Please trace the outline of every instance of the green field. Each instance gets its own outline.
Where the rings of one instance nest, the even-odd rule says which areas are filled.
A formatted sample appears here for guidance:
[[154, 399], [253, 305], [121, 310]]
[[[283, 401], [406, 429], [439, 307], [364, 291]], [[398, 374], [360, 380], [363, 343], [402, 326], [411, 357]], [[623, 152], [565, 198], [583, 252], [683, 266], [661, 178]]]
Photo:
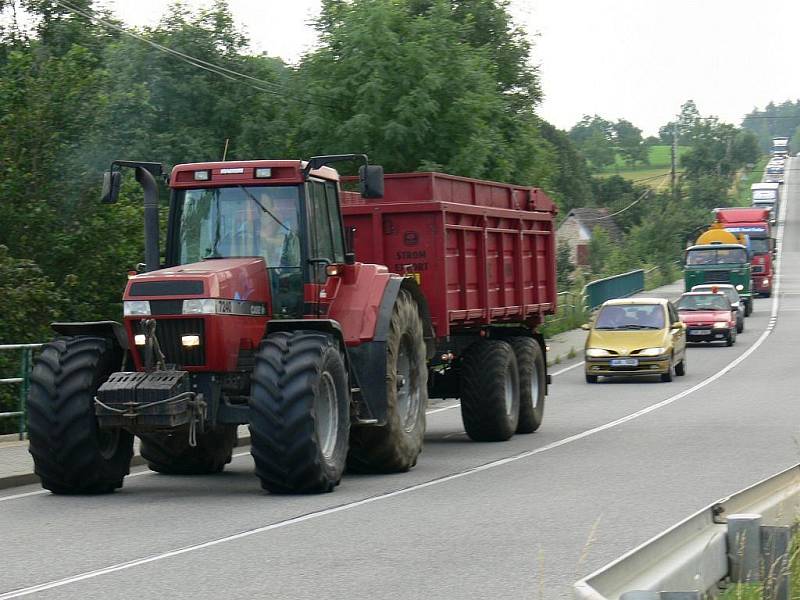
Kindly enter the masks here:
[[[633, 168], [627, 166], [620, 155], [616, 156], [615, 163], [597, 174], [601, 177], [615, 175], [640, 183], [661, 189], [669, 184], [669, 174], [671, 167], [671, 147], [667, 145], [655, 145], [650, 147], [649, 152], [650, 165], [638, 165]], [[679, 157], [690, 148], [681, 145], [678, 149]]]

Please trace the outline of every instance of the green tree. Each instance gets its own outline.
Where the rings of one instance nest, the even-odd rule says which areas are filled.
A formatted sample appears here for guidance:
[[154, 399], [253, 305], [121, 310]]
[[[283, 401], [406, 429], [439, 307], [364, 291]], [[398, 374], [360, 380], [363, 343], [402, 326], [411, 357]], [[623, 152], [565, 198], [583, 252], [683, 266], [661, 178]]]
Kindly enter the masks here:
[[[317, 24], [320, 34], [320, 48], [304, 58], [299, 78], [313, 96], [326, 99], [324, 103], [309, 107], [296, 133], [296, 146], [304, 153], [365, 151], [389, 171], [407, 171], [434, 166], [451, 173], [522, 183], [546, 182], [553, 169], [552, 147], [541, 138], [533, 109], [534, 91], [504, 94], [504, 87], [523, 88], [511, 75], [500, 75], [506, 62], [499, 62], [497, 50], [481, 40], [470, 16], [482, 4], [477, 2], [459, 4], [463, 12], [454, 11], [452, 3], [442, 0], [428, 2], [355, 0], [351, 2], [325, 1]], [[501, 4], [486, 2], [495, 8]]]
[[557, 285], [559, 291], [563, 291], [569, 289], [572, 281], [572, 275], [575, 270], [575, 266], [571, 259], [571, 250], [567, 241], [563, 239], [558, 243], [556, 259]]
[[627, 165], [631, 167], [637, 164], [649, 164], [649, 149], [643, 142], [641, 129], [633, 125], [631, 122], [624, 119], [619, 119], [613, 126], [615, 139], [618, 151]]
[[592, 274], [597, 275], [604, 273], [607, 260], [611, 254], [612, 248], [611, 242], [608, 234], [606, 230], [599, 226], [595, 226], [592, 231], [591, 239], [589, 245], [589, 262]]

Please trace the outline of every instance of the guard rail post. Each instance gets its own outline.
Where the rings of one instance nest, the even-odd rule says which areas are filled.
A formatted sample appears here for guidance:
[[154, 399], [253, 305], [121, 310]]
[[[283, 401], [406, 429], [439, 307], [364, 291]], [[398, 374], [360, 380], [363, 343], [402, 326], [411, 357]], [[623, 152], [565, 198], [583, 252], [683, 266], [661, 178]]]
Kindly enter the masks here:
[[790, 560], [792, 528], [788, 526], [761, 526], [761, 556], [763, 560], [763, 597], [770, 600], [790, 600], [791, 591], [790, 586]]
[[730, 566], [731, 581], [735, 583], [749, 583], [759, 581], [760, 577], [761, 527], [762, 515], [753, 513], [731, 514], [727, 519], [727, 531], [728, 551]]

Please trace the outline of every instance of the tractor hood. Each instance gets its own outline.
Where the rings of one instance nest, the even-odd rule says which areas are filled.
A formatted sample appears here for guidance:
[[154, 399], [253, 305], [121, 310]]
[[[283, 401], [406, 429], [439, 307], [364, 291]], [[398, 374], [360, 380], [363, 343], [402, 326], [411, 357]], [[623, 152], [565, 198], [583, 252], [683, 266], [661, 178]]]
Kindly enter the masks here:
[[162, 269], [135, 276], [128, 281], [124, 297], [125, 300], [141, 300], [155, 298], [209, 298], [263, 302], [269, 299], [269, 289], [264, 258], [254, 257], [252, 258], [236, 258], [214, 259]]

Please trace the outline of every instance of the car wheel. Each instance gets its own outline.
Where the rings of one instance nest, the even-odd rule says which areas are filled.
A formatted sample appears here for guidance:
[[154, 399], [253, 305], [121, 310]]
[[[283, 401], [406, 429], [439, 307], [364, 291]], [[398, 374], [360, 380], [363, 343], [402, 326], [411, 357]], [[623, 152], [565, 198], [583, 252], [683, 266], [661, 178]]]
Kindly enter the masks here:
[[670, 360], [670, 363], [667, 372], [663, 373], [660, 377], [662, 382], [671, 382], [673, 378], [673, 367], [672, 360]]
[[686, 353], [684, 352], [683, 359], [679, 363], [675, 365], [675, 376], [684, 376], [686, 372]]

